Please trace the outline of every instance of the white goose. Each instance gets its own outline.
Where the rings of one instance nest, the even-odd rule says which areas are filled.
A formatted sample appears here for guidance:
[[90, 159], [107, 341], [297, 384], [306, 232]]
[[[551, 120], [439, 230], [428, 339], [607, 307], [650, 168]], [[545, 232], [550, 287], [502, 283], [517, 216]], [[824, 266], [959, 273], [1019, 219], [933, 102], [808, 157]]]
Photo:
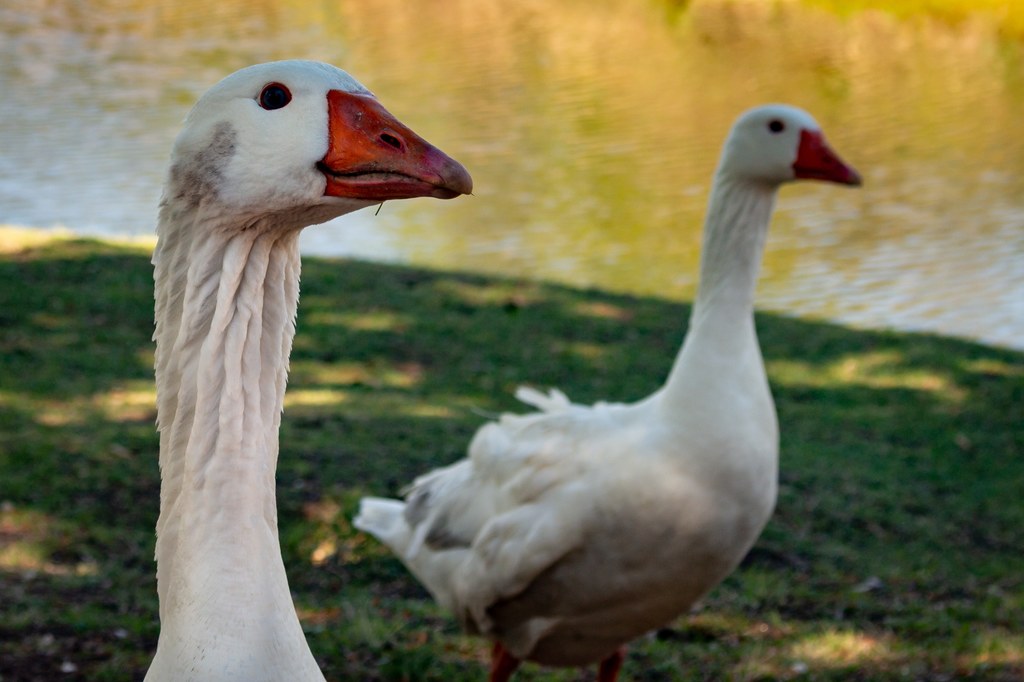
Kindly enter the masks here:
[[546, 396], [524, 388], [516, 396], [542, 410], [540, 414], [506, 416], [479, 429], [469, 447], [469, 458], [416, 479], [404, 501], [364, 498], [355, 525], [386, 543], [444, 607], [451, 609], [469, 631], [488, 635], [495, 643], [490, 680], [505, 682], [523, 659], [555, 666], [578, 666], [601, 660], [598, 680], [615, 681], [623, 659], [624, 643], [679, 616], [735, 568], [769, 519], [776, 498], [778, 441], [776, 416], [755, 331], [753, 312], [755, 285], [777, 189], [783, 183], [804, 177], [857, 186], [861, 178], [829, 148], [812, 116], [791, 106], [773, 105], [752, 109], [737, 120], [725, 144], [708, 207], [699, 287], [688, 334], [665, 386], [637, 404], [574, 405], [557, 390]]
[[301, 228], [389, 199], [429, 196], [446, 199], [471, 192], [471, 180], [464, 168], [416, 135], [387, 112], [365, 88], [340, 69], [314, 62], [288, 61], [253, 66], [230, 75], [207, 92], [194, 107], [174, 145], [160, 212], [155, 257], [156, 374], [162, 484], [156, 550], [161, 627], [157, 650], [145, 680], [152, 682], [188, 681], [305, 682], [324, 679], [306, 643], [290, 594], [278, 540], [275, 483], [279, 428], [298, 297], [300, 260], [297, 242]]

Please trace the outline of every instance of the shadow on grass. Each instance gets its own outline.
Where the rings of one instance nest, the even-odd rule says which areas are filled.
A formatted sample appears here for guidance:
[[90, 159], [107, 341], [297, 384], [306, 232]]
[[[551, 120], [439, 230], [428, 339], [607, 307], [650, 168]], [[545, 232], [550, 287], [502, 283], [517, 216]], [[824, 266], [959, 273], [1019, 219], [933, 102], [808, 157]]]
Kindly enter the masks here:
[[[1024, 398], [1023, 355], [933, 336], [855, 331], [828, 324], [760, 314], [757, 325], [778, 406], [783, 444], [780, 498], [776, 515], [741, 570], [711, 594], [699, 612], [635, 645], [625, 674], [638, 680], [729, 679], [1018, 679], [1024, 671], [1024, 594], [1019, 563], [1024, 537], [1024, 436], [1019, 421]], [[638, 399], [661, 384], [685, 330], [689, 306], [535, 283], [363, 263], [307, 260], [304, 273], [278, 477], [281, 533], [291, 584], [315, 653], [331, 680], [482, 680], [485, 645], [463, 637], [391, 556], [348, 525], [361, 493], [392, 494], [419, 472], [459, 458], [483, 414], [519, 408], [510, 397], [518, 383], [562, 387], [575, 401]], [[0, 257], [0, 680], [140, 680], [155, 644], [157, 632], [152, 530], [157, 516], [159, 483], [152, 369], [152, 283], [148, 255], [136, 249], [74, 239]], [[526, 668], [521, 680], [578, 680], [578, 673]]]

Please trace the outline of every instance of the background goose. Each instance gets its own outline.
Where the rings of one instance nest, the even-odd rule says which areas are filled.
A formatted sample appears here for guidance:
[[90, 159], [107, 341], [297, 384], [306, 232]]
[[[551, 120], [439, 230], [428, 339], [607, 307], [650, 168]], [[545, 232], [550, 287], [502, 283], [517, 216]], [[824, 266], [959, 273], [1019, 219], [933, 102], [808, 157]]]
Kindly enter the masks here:
[[155, 264], [156, 370], [160, 440], [161, 496], [156, 549], [161, 628], [156, 655], [145, 679], [153, 682], [185, 680], [267, 682], [324, 680], [301, 631], [290, 595], [278, 540], [275, 483], [279, 429], [299, 288], [298, 236], [301, 228], [389, 199], [429, 196], [446, 199], [471, 192], [471, 180], [464, 168], [416, 135], [387, 112], [368, 91], [345, 72], [320, 62], [288, 61], [253, 66], [230, 75], [207, 92], [190, 112], [174, 145], [159, 218]]
[[631, 404], [574, 405], [556, 390], [547, 395], [523, 388], [516, 395], [542, 412], [523, 416], [508, 415], [479, 429], [469, 447], [469, 458], [416, 479], [404, 501], [364, 498], [355, 525], [388, 545], [444, 607], [451, 609], [467, 629], [495, 639], [491, 682], [507, 681], [522, 659], [557, 666], [577, 666], [600, 660], [599, 681], [612, 682], [623, 661], [623, 643], [680, 615], [734, 569], [752, 545], [772, 513], [777, 489], [778, 424], [753, 321], [754, 292], [768, 227], [779, 185], [802, 177], [857, 186], [861, 178], [828, 147], [815, 120], [801, 109], [773, 104], [748, 111], [737, 120], [728, 136], [715, 177], [706, 220], [699, 289], [686, 338], [665, 385], [647, 399]]

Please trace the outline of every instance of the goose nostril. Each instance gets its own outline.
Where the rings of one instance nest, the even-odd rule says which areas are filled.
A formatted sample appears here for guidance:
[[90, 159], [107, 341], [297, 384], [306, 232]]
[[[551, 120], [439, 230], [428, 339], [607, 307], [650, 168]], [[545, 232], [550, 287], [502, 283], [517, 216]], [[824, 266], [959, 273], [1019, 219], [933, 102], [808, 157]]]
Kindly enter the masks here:
[[389, 133], [382, 133], [379, 138], [384, 143], [398, 150], [402, 150], [404, 147], [402, 140], [396, 136]]

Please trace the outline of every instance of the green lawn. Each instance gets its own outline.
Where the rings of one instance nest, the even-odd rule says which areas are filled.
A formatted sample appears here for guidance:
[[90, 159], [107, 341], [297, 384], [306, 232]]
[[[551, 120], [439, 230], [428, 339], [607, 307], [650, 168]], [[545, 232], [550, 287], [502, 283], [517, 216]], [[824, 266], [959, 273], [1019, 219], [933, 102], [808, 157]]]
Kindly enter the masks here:
[[[744, 565], [693, 614], [635, 644], [625, 667], [625, 680], [1021, 680], [1024, 670], [1024, 354], [934, 336], [858, 331], [824, 323], [761, 314], [757, 323], [778, 405], [782, 436], [781, 490], [777, 513]], [[379, 545], [351, 529], [349, 522], [361, 494], [393, 494], [416, 474], [459, 457], [484, 413], [518, 408], [509, 396], [517, 383], [561, 387], [576, 401], [641, 398], [660, 384], [682, 337], [689, 309], [685, 305], [535, 283], [345, 261], [306, 260], [278, 476], [282, 543], [292, 588], [313, 649], [329, 680], [484, 680], [488, 646], [464, 636]], [[153, 547], [159, 485], [152, 377], [152, 281], [145, 248], [80, 240], [22, 242], [9, 235], [0, 241], [0, 681], [141, 680], [158, 636]], [[527, 665], [518, 680], [593, 680], [592, 672], [548, 671]]]

